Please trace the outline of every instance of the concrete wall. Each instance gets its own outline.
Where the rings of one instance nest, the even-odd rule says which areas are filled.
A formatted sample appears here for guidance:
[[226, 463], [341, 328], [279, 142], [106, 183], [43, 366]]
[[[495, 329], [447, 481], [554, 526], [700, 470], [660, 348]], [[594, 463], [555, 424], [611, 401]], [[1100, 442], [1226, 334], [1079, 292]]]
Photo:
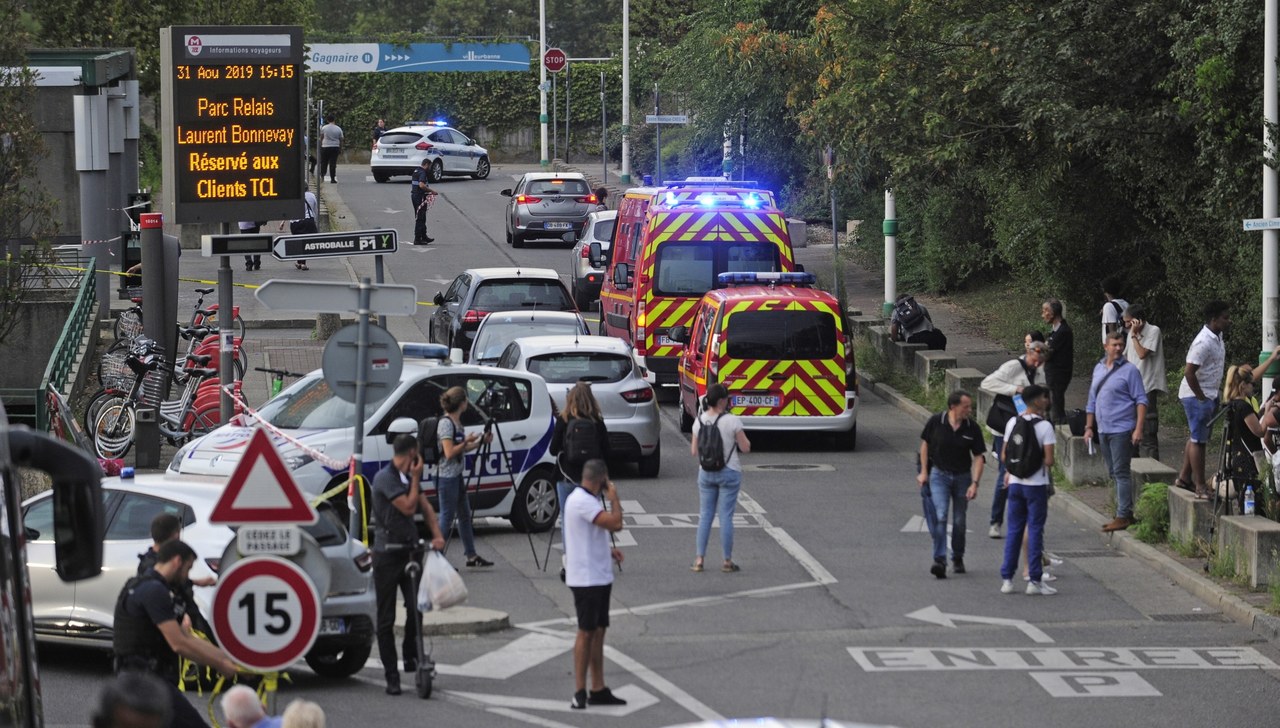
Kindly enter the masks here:
[[46, 155], [40, 163], [36, 181], [54, 202], [53, 218], [57, 224], [59, 233], [58, 242], [79, 242], [81, 228], [79, 202], [80, 198], [79, 177], [75, 164], [74, 116], [72, 101], [75, 89], [68, 87], [39, 87], [37, 91], [36, 103], [33, 113], [36, 126], [41, 132]]
[[0, 354], [7, 364], [0, 368], [0, 388], [34, 387], [39, 385], [54, 348], [70, 314], [77, 290], [43, 292], [26, 300], [22, 307], [22, 314], [14, 329], [0, 346]]

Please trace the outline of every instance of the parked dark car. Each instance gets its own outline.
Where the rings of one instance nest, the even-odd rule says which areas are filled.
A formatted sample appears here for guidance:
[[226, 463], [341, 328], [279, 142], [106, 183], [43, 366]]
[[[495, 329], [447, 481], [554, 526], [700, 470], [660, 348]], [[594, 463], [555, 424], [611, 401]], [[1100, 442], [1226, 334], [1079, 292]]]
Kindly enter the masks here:
[[488, 314], [497, 311], [525, 310], [578, 311], [569, 293], [554, 270], [542, 268], [503, 267], [467, 269], [457, 276], [445, 290], [436, 294], [434, 301], [436, 308], [429, 326], [429, 337], [431, 342], [462, 349], [465, 357], [470, 351], [477, 327]]

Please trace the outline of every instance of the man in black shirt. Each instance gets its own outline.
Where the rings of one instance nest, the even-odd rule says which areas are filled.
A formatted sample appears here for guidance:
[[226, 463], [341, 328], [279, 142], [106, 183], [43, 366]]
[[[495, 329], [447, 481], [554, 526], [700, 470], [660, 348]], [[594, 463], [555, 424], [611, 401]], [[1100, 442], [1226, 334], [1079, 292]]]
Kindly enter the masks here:
[[929, 571], [938, 579], [946, 579], [946, 542], [948, 509], [952, 510], [952, 552], [954, 573], [965, 573], [964, 556], [966, 544], [966, 519], [968, 502], [976, 498], [980, 479], [985, 463], [985, 445], [980, 427], [971, 417], [972, 399], [969, 393], [957, 390], [948, 396], [946, 412], [936, 414], [927, 421], [922, 433], [919, 455], [920, 469], [917, 479], [924, 498], [931, 502], [933, 518], [928, 518], [930, 504], [926, 503], [926, 517], [932, 537], [934, 562]]
[[[137, 575], [141, 576], [156, 565], [158, 552], [165, 543], [181, 538], [182, 520], [177, 514], [162, 512], [153, 517], [150, 528], [153, 543], [146, 552], [140, 553]], [[204, 577], [199, 579], [186, 579], [179, 589], [180, 595], [185, 602], [187, 619], [182, 623], [185, 628], [198, 630], [213, 641], [213, 630], [201, 613], [194, 599], [193, 586], [209, 587], [216, 585], [216, 577]]]
[[1051, 393], [1051, 423], [1060, 424], [1065, 420], [1065, 394], [1072, 377], [1074, 351], [1072, 327], [1065, 321], [1063, 305], [1058, 299], [1049, 299], [1042, 304], [1041, 317], [1052, 328], [1046, 340], [1049, 351], [1044, 366], [1048, 388]]
[[434, 509], [419, 487], [424, 466], [415, 436], [402, 433], [393, 440], [393, 460], [375, 475], [371, 486], [375, 527], [373, 572], [377, 609], [376, 629], [379, 653], [384, 669], [387, 695], [401, 694], [394, 631], [395, 602], [397, 588], [405, 600], [406, 618], [402, 645], [406, 673], [416, 673], [419, 623], [413, 581], [404, 570], [411, 558], [421, 564], [421, 554], [413, 554], [419, 538], [414, 516], [420, 511], [432, 535], [431, 548], [442, 551], [445, 545]]
[[431, 243], [435, 239], [427, 236], [425, 218], [432, 198], [436, 193], [429, 188], [431, 158], [424, 157], [419, 168], [414, 171], [411, 178], [411, 202], [415, 212], [414, 245]]
[[228, 677], [236, 674], [238, 666], [223, 650], [194, 636], [180, 624], [187, 607], [179, 587], [187, 580], [196, 555], [190, 546], [179, 540], [172, 540], [161, 547], [156, 556], [156, 565], [141, 576], [135, 576], [126, 583], [117, 601], [113, 622], [113, 647], [117, 672], [138, 671], [152, 673], [167, 683], [173, 710], [172, 727], [207, 726], [200, 714], [176, 687], [180, 666], [179, 656], [214, 668]]

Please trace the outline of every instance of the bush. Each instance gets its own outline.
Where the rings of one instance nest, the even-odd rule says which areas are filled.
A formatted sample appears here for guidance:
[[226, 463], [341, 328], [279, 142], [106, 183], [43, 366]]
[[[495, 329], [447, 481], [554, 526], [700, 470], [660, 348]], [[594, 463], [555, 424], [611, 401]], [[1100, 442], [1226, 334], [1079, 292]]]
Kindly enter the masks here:
[[1168, 535], [1170, 518], [1167, 493], [1169, 484], [1161, 483], [1153, 483], [1145, 486], [1142, 493], [1135, 506], [1135, 511], [1138, 521], [1134, 531], [1137, 538], [1146, 543], [1156, 543], [1165, 541]]

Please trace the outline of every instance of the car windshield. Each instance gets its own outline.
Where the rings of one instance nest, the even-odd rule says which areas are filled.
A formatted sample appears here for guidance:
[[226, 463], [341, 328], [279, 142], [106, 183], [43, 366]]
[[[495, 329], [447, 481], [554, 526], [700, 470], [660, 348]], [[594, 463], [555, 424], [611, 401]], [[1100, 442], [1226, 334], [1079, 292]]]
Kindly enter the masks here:
[[624, 355], [601, 352], [563, 352], [531, 357], [526, 364], [528, 371], [538, 374], [549, 383], [574, 383], [578, 381], [601, 382], [616, 382], [626, 377], [633, 367], [632, 359]]
[[835, 318], [830, 313], [821, 311], [776, 310], [772, 311], [755, 310], [734, 312], [729, 316], [725, 336], [727, 340], [727, 356], [733, 359], [765, 360], [831, 359], [837, 354]]
[[496, 361], [510, 342], [517, 338], [550, 335], [571, 335], [582, 332], [578, 321], [534, 321], [514, 319], [515, 320], [487, 322], [477, 334], [474, 348], [476, 361]]
[[548, 179], [530, 181], [526, 194], [554, 196], [559, 195], [575, 196], [591, 194], [590, 188], [584, 180], [570, 179]]
[[[356, 405], [339, 397], [329, 386], [322, 376], [305, 378], [287, 389], [261, 407], [258, 414], [261, 419], [279, 428], [286, 429], [335, 429], [352, 427], [356, 417]], [[371, 397], [365, 408], [365, 420], [386, 400], [386, 394], [377, 398]]]
[[481, 283], [475, 294], [471, 308], [483, 311], [498, 311], [525, 308], [534, 308], [564, 311], [577, 311], [559, 280], [533, 279], [531, 280], [504, 280], [486, 281]]
[[771, 272], [779, 270], [778, 247], [771, 242], [735, 242], [731, 243], [693, 242], [689, 243], [668, 243], [658, 247], [655, 294], [675, 296], [701, 296], [715, 287], [715, 275], [724, 272]]

